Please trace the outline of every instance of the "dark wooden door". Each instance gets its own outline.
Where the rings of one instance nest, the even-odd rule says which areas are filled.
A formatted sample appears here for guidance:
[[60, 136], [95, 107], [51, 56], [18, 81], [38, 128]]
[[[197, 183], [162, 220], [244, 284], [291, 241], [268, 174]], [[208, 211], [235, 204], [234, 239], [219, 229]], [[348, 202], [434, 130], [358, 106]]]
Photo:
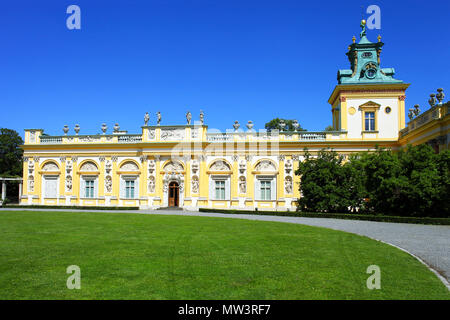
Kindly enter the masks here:
[[177, 182], [171, 182], [169, 185], [169, 206], [172, 207], [178, 207], [179, 205], [179, 186]]

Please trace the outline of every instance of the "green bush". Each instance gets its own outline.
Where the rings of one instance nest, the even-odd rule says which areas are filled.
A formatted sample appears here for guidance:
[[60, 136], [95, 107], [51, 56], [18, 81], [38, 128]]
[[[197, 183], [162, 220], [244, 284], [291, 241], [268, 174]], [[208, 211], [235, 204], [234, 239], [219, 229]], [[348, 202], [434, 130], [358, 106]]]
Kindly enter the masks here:
[[450, 193], [450, 150], [445, 151], [437, 155], [429, 145], [419, 145], [413, 147], [409, 145], [406, 149], [395, 153], [391, 151], [378, 148], [374, 153], [364, 152], [351, 157], [346, 163], [342, 156], [331, 150], [321, 150], [316, 158], [311, 158], [307, 152], [305, 161], [300, 163], [299, 168], [295, 173], [301, 176], [300, 190], [302, 195], [299, 201], [298, 210], [304, 212], [320, 212], [324, 213], [341, 212], [350, 212], [367, 213], [381, 212], [386, 215], [420, 217], [450, 217], [450, 211], [448, 197]]

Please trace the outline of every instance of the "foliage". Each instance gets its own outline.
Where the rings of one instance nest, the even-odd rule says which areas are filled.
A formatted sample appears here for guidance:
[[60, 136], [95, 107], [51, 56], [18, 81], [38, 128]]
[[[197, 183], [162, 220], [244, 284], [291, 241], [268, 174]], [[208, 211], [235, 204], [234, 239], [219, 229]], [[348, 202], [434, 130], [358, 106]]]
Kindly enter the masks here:
[[298, 202], [300, 211], [319, 212], [351, 212], [362, 207], [363, 203], [364, 185], [363, 180], [358, 170], [358, 166], [353, 166], [348, 162], [344, 163], [344, 156], [337, 154], [335, 151], [322, 149], [318, 154], [316, 158], [312, 157], [306, 149], [305, 160], [299, 164], [299, 168], [295, 173], [301, 176], [301, 192], [302, 196]]
[[17, 176], [22, 177], [22, 160], [23, 150], [19, 146], [23, 144], [23, 140], [17, 132], [13, 130], [4, 128], [0, 128], [0, 176], [5, 177]]
[[343, 164], [342, 157], [333, 151], [321, 150], [317, 159], [312, 159], [308, 156], [305, 162], [300, 164], [297, 174], [303, 175], [300, 190], [303, 195], [299, 202], [299, 210], [304, 211], [331, 212], [353, 212], [357, 207], [359, 212], [418, 217], [449, 217], [450, 213], [448, 197], [450, 190], [450, 151], [445, 151], [437, 155], [429, 145], [419, 145], [395, 152], [378, 148], [372, 153], [366, 152], [350, 157], [349, 161]]
[[334, 129], [332, 125], [327, 125], [329, 126], [325, 127], [324, 131], [334, 131]]
[[[292, 124], [294, 120], [294, 119], [288, 120], [290, 119], [275, 118], [265, 124], [265, 130], [266, 128], [268, 132], [269, 131], [276, 129], [281, 130], [280, 123], [281, 120], [283, 120], [286, 125], [284, 129], [284, 131], [294, 131], [294, 128]], [[307, 131], [307, 130], [302, 128], [300, 124], [299, 123], [298, 131]]]

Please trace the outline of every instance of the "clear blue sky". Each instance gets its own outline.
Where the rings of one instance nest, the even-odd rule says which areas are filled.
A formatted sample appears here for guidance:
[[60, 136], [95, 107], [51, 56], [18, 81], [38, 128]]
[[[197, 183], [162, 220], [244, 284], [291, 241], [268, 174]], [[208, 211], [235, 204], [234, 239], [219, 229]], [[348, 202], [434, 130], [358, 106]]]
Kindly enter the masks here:
[[[155, 124], [155, 114], [159, 109], [162, 114], [162, 124], [184, 124], [187, 109], [197, 120], [200, 109], [204, 109], [206, 124], [211, 128], [226, 130], [237, 120], [243, 125], [252, 119], [256, 128], [264, 128], [264, 123], [275, 117], [296, 118], [303, 127], [311, 131], [322, 130], [331, 123], [330, 106], [326, 103], [335, 85], [337, 70], [350, 68], [345, 52], [353, 36], [359, 37], [362, 9], [374, 3], [381, 8], [381, 30], [368, 30], [368, 37], [372, 42], [380, 33], [384, 44], [381, 61], [382, 67], [393, 67], [397, 71], [395, 77], [411, 84], [407, 92], [407, 109], [417, 103], [427, 110], [429, 93], [442, 86], [450, 96], [450, 1], [314, 1], [184, 0], [134, 1], [54, 0], [28, 1], [3, 1], [0, 12], [0, 126], [16, 130], [23, 136], [23, 128], [43, 128], [47, 134], [61, 135], [65, 123], [72, 129], [77, 122], [81, 127], [80, 135], [100, 133], [101, 123], [106, 122], [110, 132], [115, 122], [131, 133], [139, 133], [146, 110], [151, 114], [150, 124]], [[66, 7], [76, 3], [81, 9], [81, 30], [68, 30], [66, 26]]]

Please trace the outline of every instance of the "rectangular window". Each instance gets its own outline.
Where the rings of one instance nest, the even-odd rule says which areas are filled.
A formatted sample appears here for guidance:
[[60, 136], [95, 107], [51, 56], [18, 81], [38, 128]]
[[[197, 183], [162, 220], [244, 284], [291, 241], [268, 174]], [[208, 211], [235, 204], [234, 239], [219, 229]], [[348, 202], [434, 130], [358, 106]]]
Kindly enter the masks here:
[[225, 200], [225, 181], [221, 180], [217, 180], [219, 181], [215, 181], [215, 199], [218, 200]]
[[261, 201], [262, 200], [271, 200], [271, 181], [260, 181]]
[[365, 131], [375, 131], [375, 112], [365, 112]]
[[135, 181], [133, 180], [126, 180], [125, 183], [125, 198], [132, 199], [135, 197]]
[[85, 197], [88, 198], [94, 198], [94, 180], [86, 180], [85, 183]]

